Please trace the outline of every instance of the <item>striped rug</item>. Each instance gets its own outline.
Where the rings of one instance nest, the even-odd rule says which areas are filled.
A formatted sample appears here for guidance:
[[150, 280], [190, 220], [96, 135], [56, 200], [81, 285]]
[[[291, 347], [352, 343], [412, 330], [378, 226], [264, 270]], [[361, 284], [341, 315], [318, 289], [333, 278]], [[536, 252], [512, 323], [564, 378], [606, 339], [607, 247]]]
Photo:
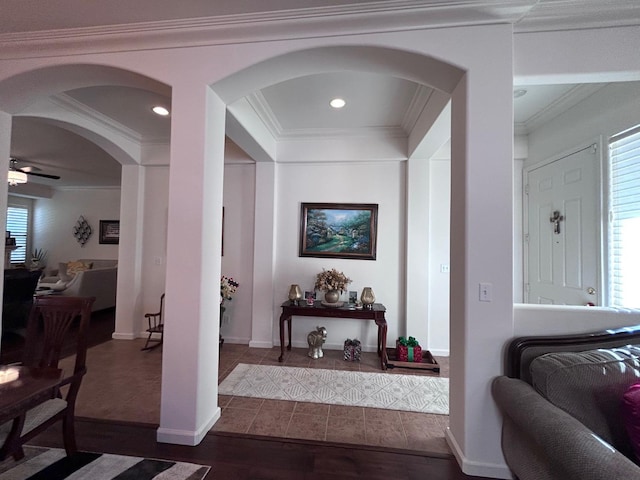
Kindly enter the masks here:
[[84, 452], [79, 452], [71, 457], [67, 457], [64, 449], [53, 449], [38, 447], [25, 447], [25, 458], [18, 462], [8, 459], [0, 464], [0, 480], [108, 480], [116, 479], [121, 480], [202, 480], [211, 467], [187, 463], [118, 455]]

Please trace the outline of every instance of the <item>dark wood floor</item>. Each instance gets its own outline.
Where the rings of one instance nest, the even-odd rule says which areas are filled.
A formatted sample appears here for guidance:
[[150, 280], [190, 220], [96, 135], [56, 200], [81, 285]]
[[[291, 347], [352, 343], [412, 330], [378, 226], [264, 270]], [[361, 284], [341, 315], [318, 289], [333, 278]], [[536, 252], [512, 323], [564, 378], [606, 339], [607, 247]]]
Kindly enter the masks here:
[[[483, 479], [464, 475], [453, 458], [448, 455], [424, 455], [414, 452], [386, 448], [301, 440], [297, 440], [216, 432], [210, 432], [198, 446], [193, 447], [156, 443], [156, 427], [151, 425], [78, 418], [76, 424], [76, 436], [80, 450], [184, 461], [213, 466], [206, 479], [243, 480], [308, 480], [365, 478], [371, 480], [387, 480], [391, 478], [411, 480], [446, 480]], [[114, 329], [114, 310], [109, 310], [92, 314], [89, 344], [96, 345], [109, 340]], [[20, 360], [22, 343], [20, 337], [15, 335], [3, 335], [0, 363], [8, 363]], [[51, 428], [32, 440], [33, 445], [62, 448], [62, 433], [59, 425]]]
[[[302, 441], [231, 434], [209, 433], [197, 447], [191, 447], [156, 443], [156, 427], [83, 419], [79, 419], [76, 424], [78, 443], [82, 450], [182, 461], [213, 466], [206, 479], [243, 480], [307, 480], [364, 478], [371, 480], [405, 479], [410, 480], [446, 480], [483, 479], [462, 474], [455, 460], [450, 457], [426, 456], [372, 447], [355, 448], [351, 445], [331, 444], [324, 442]], [[30, 444], [51, 447], [62, 447], [61, 427], [54, 427], [35, 438]]]

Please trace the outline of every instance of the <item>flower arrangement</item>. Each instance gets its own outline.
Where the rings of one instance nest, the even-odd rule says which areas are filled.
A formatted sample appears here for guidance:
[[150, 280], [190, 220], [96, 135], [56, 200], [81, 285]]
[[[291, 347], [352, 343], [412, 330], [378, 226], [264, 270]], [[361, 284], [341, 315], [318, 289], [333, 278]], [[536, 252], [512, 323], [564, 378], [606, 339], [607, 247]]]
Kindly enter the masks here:
[[226, 300], [232, 300], [235, 293], [239, 285], [240, 284], [230, 277], [222, 276], [220, 284], [220, 305]]
[[336, 290], [342, 292], [346, 291], [346, 286], [352, 282], [352, 280], [344, 275], [345, 274], [336, 270], [337, 269], [325, 270], [324, 268], [322, 272], [318, 273], [316, 277], [315, 288], [322, 291], [327, 291]]

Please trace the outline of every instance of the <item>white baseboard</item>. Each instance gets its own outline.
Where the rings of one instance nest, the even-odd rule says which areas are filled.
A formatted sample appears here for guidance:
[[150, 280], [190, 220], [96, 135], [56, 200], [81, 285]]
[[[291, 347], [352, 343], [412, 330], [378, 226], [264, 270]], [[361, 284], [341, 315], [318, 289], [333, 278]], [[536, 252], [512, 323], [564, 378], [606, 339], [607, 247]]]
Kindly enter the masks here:
[[157, 431], [157, 442], [191, 446], [195, 446], [199, 444], [213, 426], [221, 417], [221, 411], [220, 407], [217, 407], [213, 417], [204, 425], [196, 431], [179, 430], [175, 429], [169, 429], [160, 427]]
[[251, 340], [250, 342], [249, 340], [249, 347], [256, 348], [266, 348], [270, 349], [274, 346], [272, 342], [262, 341], [255, 341]]
[[250, 340], [249, 338], [241, 337], [233, 337], [223, 336], [223, 337], [225, 344], [235, 344], [248, 345], [250, 344]]
[[112, 333], [112, 339], [121, 340], [133, 340], [137, 337], [132, 333], [119, 333], [116, 332]]
[[449, 350], [429, 349], [428, 349], [433, 356], [449, 357], [450, 356], [450, 352]]
[[445, 438], [455, 457], [463, 473], [469, 475], [489, 478], [504, 479], [509, 480], [514, 478], [506, 464], [491, 464], [471, 461], [465, 457], [458, 443], [448, 427], [445, 431]]

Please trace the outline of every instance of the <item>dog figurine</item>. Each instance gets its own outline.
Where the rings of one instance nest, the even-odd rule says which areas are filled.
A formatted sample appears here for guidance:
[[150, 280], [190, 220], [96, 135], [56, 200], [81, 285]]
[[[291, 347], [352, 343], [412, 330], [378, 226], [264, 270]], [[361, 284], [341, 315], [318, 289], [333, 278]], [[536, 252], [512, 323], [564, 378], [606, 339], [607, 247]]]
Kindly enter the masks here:
[[318, 326], [315, 331], [310, 332], [307, 338], [309, 349], [308, 356], [314, 359], [322, 358], [323, 354], [322, 345], [325, 343], [327, 335], [327, 331], [325, 327]]

